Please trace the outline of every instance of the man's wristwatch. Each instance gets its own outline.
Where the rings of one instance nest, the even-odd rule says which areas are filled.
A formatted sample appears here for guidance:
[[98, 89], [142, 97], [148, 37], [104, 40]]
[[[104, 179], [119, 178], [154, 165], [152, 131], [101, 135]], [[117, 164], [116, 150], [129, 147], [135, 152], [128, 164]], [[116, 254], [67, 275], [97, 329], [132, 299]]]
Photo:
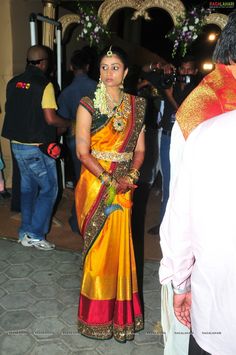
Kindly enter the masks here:
[[178, 295], [179, 295], [187, 293], [191, 291], [191, 287], [190, 285], [184, 289], [181, 289], [174, 287], [173, 282], [171, 282], [172, 288], [174, 293]]

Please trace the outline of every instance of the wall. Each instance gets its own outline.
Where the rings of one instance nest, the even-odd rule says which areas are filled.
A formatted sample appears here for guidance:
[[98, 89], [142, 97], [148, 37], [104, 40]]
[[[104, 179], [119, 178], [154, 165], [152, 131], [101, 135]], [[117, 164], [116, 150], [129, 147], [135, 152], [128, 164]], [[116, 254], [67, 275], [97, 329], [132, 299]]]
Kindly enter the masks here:
[[[12, 55], [13, 51], [12, 46], [12, 40], [11, 17], [11, 8], [9, 0], [1, 0], [0, 25], [0, 50], [1, 54], [0, 67], [0, 104], [1, 108], [0, 121], [0, 130], [1, 132], [4, 114], [5, 96], [6, 84], [12, 76], [13, 70], [13, 64]], [[1, 137], [1, 146], [3, 158], [5, 162], [6, 167], [4, 170], [5, 177], [8, 185], [10, 184], [11, 176], [11, 162], [9, 146], [8, 141]]]
[[[4, 116], [5, 95], [7, 82], [15, 75], [23, 71], [25, 67], [26, 59], [26, 52], [30, 44], [29, 14], [33, 12], [39, 13], [39, 12], [43, 13], [43, 8], [41, 0], [1, 0], [0, 23], [0, 50], [1, 54], [0, 69], [0, 104], [1, 108], [0, 121], [0, 130], [1, 132]], [[6, 168], [4, 170], [4, 174], [7, 187], [11, 187], [12, 165], [9, 145], [9, 141], [1, 137], [1, 145], [2, 153]]]

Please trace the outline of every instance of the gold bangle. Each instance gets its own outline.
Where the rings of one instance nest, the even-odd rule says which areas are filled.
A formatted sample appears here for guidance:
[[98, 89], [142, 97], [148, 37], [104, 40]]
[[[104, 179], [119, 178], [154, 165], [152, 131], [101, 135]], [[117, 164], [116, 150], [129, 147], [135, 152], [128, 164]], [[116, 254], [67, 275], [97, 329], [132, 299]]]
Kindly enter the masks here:
[[98, 178], [101, 182], [103, 184], [107, 186], [110, 186], [112, 182], [112, 177], [109, 173], [104, 170], [98, 177]]
[[131, 168], [127, 175], [128, 176], [135, 182], [137, 182], [139, 178], [140, 174], [139, 170], [135, 169], [136, 168]]
[[127, 181], [128, 180], [129, 185], [130, 184], [134, 184], [134, 180], [130, 175], [126, 175], [125, 177]]

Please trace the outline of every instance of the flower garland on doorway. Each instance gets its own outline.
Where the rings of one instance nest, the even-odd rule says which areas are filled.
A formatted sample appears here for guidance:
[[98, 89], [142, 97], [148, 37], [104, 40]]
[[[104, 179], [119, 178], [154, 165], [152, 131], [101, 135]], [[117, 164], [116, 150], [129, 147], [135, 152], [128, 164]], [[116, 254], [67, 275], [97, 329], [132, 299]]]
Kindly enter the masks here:
[[171, 32], [166, 35], [166, 38], [168, 38], [174, 42], [172, 53], [172, 57], [175, 57], [177, 50], [182, 57], [184, 57], [186, 53], [188, 48], [198, 37], [202, 32], [202, 28], [205, 23], [205, 17], [209, 15], [213, 11], [208, 8], [206, 9], [202, 7], [200, 8], [195, 7], [187, 12], [186, 17], [178, 17], [177, 24]]
[[84, 40], [88, 43], [90, 47], [95, 46], [99, 48], [99, 49], [105, 46], [106, 42], [108, 42], [111, 36], [111, 32], [107, 28], [105, 25], [103, 25], [99, 17], [98, 17], [96, 8], [90, 4], [88, 5], [84, 4], [80, 1], [78, 1], [78, 12], [80, 16], [80, 23], [82, 26], [82, 28], [78, 38]]

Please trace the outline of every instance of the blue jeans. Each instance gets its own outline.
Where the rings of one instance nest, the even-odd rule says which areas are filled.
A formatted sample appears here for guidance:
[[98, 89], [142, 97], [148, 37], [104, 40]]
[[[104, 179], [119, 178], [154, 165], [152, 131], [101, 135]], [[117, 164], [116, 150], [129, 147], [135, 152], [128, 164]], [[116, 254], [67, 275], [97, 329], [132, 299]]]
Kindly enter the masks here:
[[47, 156], [36, 146], [12, 143], [12, 150], [17, 161], [19, 167], [21, 179], [21, 224], [19, 232], [19, 237], [22, 238], [25, 233], [32, 237], [40, 239], [45, 239], [45, 235], [49, 232], [51, 218], [58, 191], [58, 182], [57, 177], [56, 162], [54, 159]]
[[160, 223], [161, 223], [165, 213], [167, 203], [169, 196], [170, 173], [170, 161], [169, 156], [170, 146], [171, 136], [167, 135], [162, 132], [161, 138], [160, 149], [160, 160], [161, 164], [162, 180], [162, 198], [160, 212]]

